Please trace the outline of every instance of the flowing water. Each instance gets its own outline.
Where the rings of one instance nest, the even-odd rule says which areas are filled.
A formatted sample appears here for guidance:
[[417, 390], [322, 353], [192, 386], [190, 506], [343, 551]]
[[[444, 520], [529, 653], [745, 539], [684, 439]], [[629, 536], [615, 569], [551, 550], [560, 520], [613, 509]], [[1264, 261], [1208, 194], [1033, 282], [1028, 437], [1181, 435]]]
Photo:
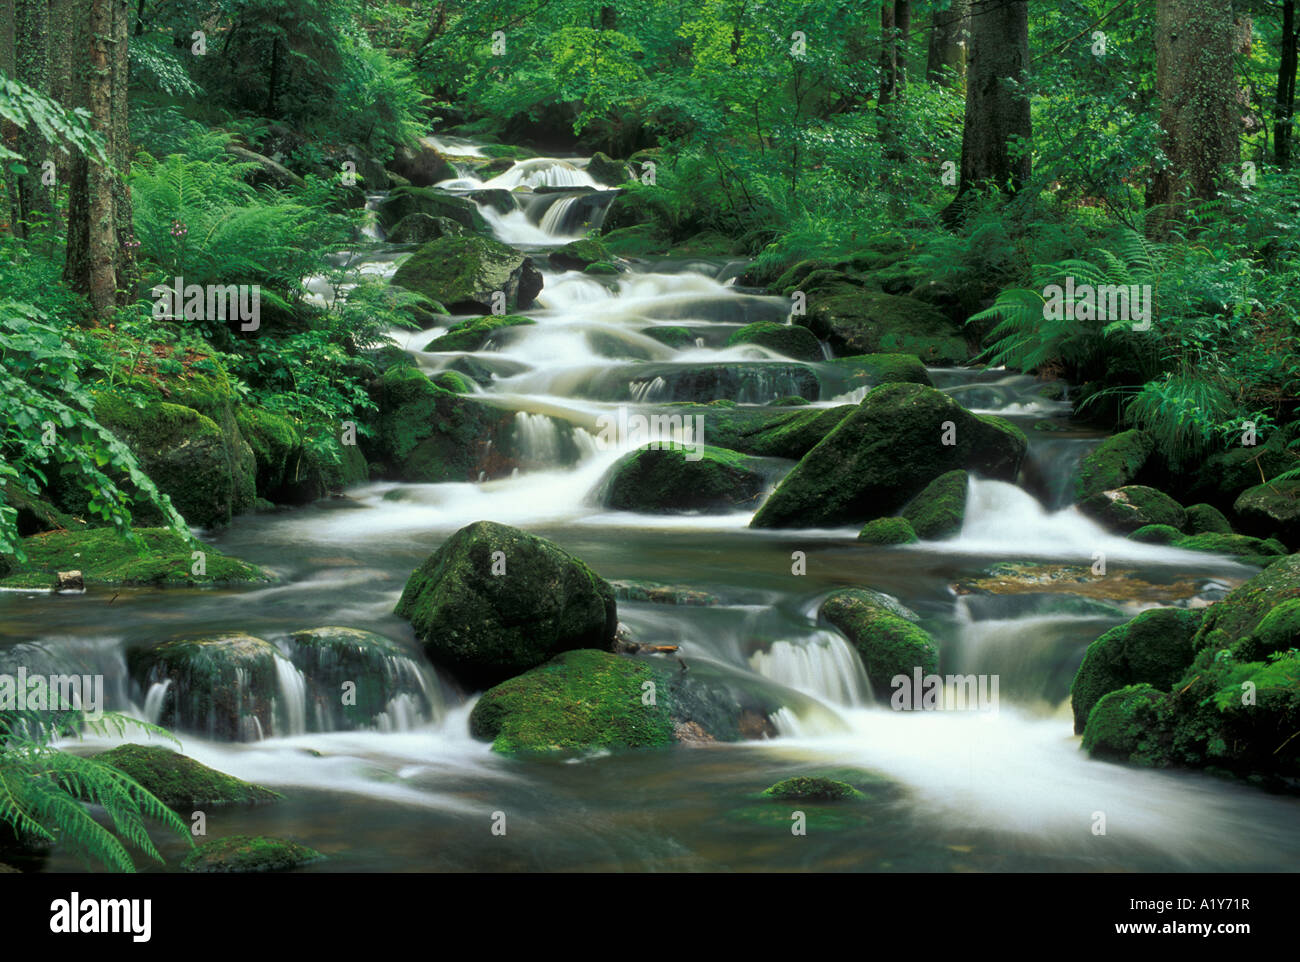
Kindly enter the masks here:
[[[508, 478], [442, 484], [371, 483], [308, 507], [240, 518], [210, 539], [221, 549], [275, 571], [279, 584], [239, 590], [92, 590], [82, 595], [0, 594], [0, 630], [10, 661], [104, 674], [108, 707], [155, 719], [168, 693], [164, 681], [142, 690], [127, 678], [126, 654], [172, 636], [247, 631], [291, 653], [290, 632], [329, 624], [366, 628], [406, 645], [385, 667], [399, 690], [370, 730], [349, 731], [311, 700], [311, 677], [287, 657], [278, 661], [270, 732], [259, 725], [239, 742], [181, 735], [183, 751], [207, 764], [286, 793], [274, 806], [209, 812], [210, 832], [289, 835], [332, 856], [310, 871], [561, 870], [1275, 870], [1296, 865], [1298, 802], [1199, 774], [1143, 771], [1089, 760], [1072, 734], [1067, 688], [1089, 641], [1152, 603], [1204, 605], [1252, 573], [1228, 559], [1133, 542], [1107, 534], [1068, 505], [1075, 465], [1099, 436], [1068, 422], [1069, 403], [1043, 400], [1031, 378], [994, 371], [935, 370], [934, 383], [970, 408], [1010, 416], [1032, 439], [1020, 484], [973, 480], [965, 525], [953, 540], [890, 548], [861, 545], [854, 530], [748, 530], [751, 512], [659, 515], [607, 510], [593, 501], [604, 475], [629, 446], [599, 442], [600, 416], [660, 411], [670, 401], [726, 399], [757, 406], [797, 393], [822, 405], [860, 400], [831, 365], [802, 365], [753, 346], [726, 348], [727, 334], [745, 322], [786, 319], [786, 302], [736, 287], [740, 263], [665, 258], [609, 279], [546, 269], [534, 326], [513, 329], [474, 357], [495, 372], [480, 397], [514, 412], [522, 466]], [[475, 698], [427, 663], [406, 624], [391, 613], [408, 576], [452, 531], [481, 518], [517, 525], [558, 542], [607, 577], [684, 585], [716, 596], [712, 605], [619, 601], [619, 618], [641, 642], [677, 644], [691, 666], [773, 694], [784, 707], [770, 719], [776, 737], [747, 742], [556, 761], [507, 761], [469, 737], [466, 722]], [[853, 648], [815, 614], [827, 592], [848, 585], [868, 586], [900, 600], [941, 643], [942, 672], [996, 675], [1000, 681], [998, 710], [897, 712], [877, 701]], [[474, 176], [474, 145], [450, 141], [440, 146], [464, 157], [449, 191], [513, 190], [514, 208], [502, 214], [487, 196], [479, 205], [499, 239], [540, 256], [581, 232], [578, 213], [598, 221], [607, 198], [585, 172], [583, 159], [534, 159], [486, 180]], [[1032, 560], [1088, 566], [1104, 553], [1114, 591], [1087, 604], [1058, 595], [958, 593], [953, 587], [999, 561]], [[834, 773], [864, 788], [868, 801], [852, 809], [810, 808], [807, 836], [792, 836], [789, 807], [755, 796], [783, 776]], [[431, 374], [463, 357], [419, 350], [439, 331], [395, 335]], [[688, 328], [691, 342], [674, 350], [644, 332], [662, 324]], [[380, 247], [368, 256], [370, 271], [390, 275], [396, 251]], [[44, 868], [77, 871], [81, 866], [56, 852]], [[158, 841], [173, 865], [181, 848], [161, 835]], [[807, 553], [806, 574], [791, 574], [796, 550]], [[496, 811], [508, 818], [505, 837], [490, 831]], [[1106, 835], [1092, 834], [1097, 812], [1106, 813]], [[772, 465], [773, 483], [791, 463]]]

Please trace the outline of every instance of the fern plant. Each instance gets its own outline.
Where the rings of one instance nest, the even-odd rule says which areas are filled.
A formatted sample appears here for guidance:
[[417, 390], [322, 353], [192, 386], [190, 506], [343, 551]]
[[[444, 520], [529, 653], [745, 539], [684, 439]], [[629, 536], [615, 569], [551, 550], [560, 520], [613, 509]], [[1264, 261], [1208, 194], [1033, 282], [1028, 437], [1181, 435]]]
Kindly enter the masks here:
[[[108, 764], [59, 750], [51, 746], [52, 739], [75, 732], [83, 722], [97, 732], [122, 731], [133, 725], [175, 741], [165, 730], [112, 712], [93, 722], [77, 711], [44, 712], [29, 709], [0, 712], [0, 825], [7, 826], [25, 849], [58, 842], [87, 862], [97, 862], [117, 872], [136, 871], [128, 844], [159, 863], [164, 861], [150, 838], [145, 820], [151, 820], [193, 844], [189, 831], [179, 817], [130, 776]], [[100, 805], [112, 826], [112, 832], [93, 817], [89, 805]]]

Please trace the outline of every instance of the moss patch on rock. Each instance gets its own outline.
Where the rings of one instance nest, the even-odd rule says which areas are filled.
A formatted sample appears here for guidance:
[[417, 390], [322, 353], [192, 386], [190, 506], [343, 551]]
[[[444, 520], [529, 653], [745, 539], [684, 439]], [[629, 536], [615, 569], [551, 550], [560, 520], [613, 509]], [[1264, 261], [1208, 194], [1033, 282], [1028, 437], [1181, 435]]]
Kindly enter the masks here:
[[245, 873], [281, 871], [298, 867], [322, 860], [325, 856], [311, 848], [292, 841], [264, 836], [238, 835], [209, 841], [198, 846], [183, 859], [182, 866], [185, 871], [199, 873]]
[[671, 513], [725, 511], [751, 507], [765, 486], [765, 475], [752, 457], [721, 448], [705, 446], [697, 450], [677, 445], [641, 448], [626, 455], [613, 466], [600, 494], [601, 503], [620, 510]]
[[907, 520], [918, 537], [929, 540], [938, 540], [953, 537], [960, 533], [964, 521], [969, 485], [969, 473], [960, 469], [940, 475], [902, 509], [901, 516]]
[[938, 648], [933, 638], [916, 624], [881, 605], [874, 594], [853, 589], [844, 589], [831, 594], [820, 608], [820, 616], [844, 633], [857, 650], [878, 697], [888, 697], [892, 691], [891, 678], [901, 674], [911, 678], [914, 669], [919, 667], [923, 674], [932, 674], [938, 670]]
[[732, 333], [727, 342], [728, 346], [751, 344], [769, 349], [783, 356], [802, 361], [821, 361], [823, 356], [820, 344], [815, 336], [806, 328], [772, 322], [757, 322], [740, 328]]
[[1107, 439], [1082, 459], [1076, 484], [1076, 499], [1091, 497], [1104, 491], [1120, 488], [1133, 483], [1155, 449], [1154, 440], [1144, 432], [1136, 429], [1122, 432]]
[[425, 345], [424, 350], [434, 352], [472, 352], [484, 349], [497, 333], [504, 329], [535, 324], [534, 319], [513, 315], [489, 315], [460, 322], [450, 328], [448, 332], [436, 338]]
[[423, 245], [400, 264], [392, 279], [392, 283], [437, 301], [453, 312], [488, 314], [495, 309], [495, 292], [504, 292], [507, 310], [524, 309], [531, 305], [542, 288], [542, 277], [530, 258], [508, 246], [486, 237], [466, 236], [441, 238]]
[[1233, 530], [1229, 521], [1223, 513], [1213, 506], [1205, 503], [1191, 505], [1186, 508], [1187, 522], [1187, 530], [1189, 534], [1200, 534], [1204, 533], [1219, 534], [1232, 534]]
[[858, 540], [868, 544], [887, 545], [917, 543], [919, 539], [910, 522], [905, 517], [889, 517], [875, 519], [867, 523], [858, 535]]
[[1138, 485], [1129, 485], [1121, 488], [1104, 490], [1079, 502], [1078, 508], [1084, 514], [1110, 530], [1122, 533], [1129, 533], [1149, 525], [1168, 525], [1181, 531], [1186, 525], [1186, 512], [1177, 501], [1155, 488]]
[[819, 802], [828, 802], [857, 800], [865, 798], [864, 794], [846, 783], [829, 778], [816, 776], [796, 776], [779, 781], [763, 791], [763, 795], [774, 799]]
[[128, 775], [170, 808], [183, 813], [198, 807], [268, 803], [282, 797], [279, 793], [239, 779], [206, 766], [193, 759], [164, 747], [128, 744], [96, 756], [98, 761], [109, 764]]

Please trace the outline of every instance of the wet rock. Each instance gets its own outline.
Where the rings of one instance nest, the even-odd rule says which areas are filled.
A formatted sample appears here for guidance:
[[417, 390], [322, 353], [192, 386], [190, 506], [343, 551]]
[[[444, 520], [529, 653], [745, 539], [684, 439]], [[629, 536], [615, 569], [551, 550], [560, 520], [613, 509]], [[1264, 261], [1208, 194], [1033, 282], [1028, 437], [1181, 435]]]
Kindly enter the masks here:
[[250, 873], [288, 870], [322, 860], [325, 856], [313, 849], [292, 841], [264, 836], [237, 835], [201, 843], [183, 859], [182, 866], [185, 871], [201, 873]]
[[531, 259], [509, 247], [487, 237], [443, 237], [423, 245], [400, 265], [392, 279], [393, 283], [435, 300], [454, 312], [490, 314], [496, 309], [495, 293], [503, 292], [506, 310], [524, 309], [531, 305], [542, 288], [542, 279]]
[[958, 328], [936, 308], [917, 299], [864, 289], [809, 296], [809, 313], [796, 320], [806, 326], [820, 339], [826, 341], [837, 355], [856, 355], [882, 353], [914, 354], [927, 364], [961, 364], [968, 360], [971, 350]]
[[1134, 482], [1154, 451], [1155, 443], [1149, 435], [1139, 430], [1128, 430], [1107, 439], [1082, 459], [1076, 484], [1076, 499], [1084, 499], [1108, 490], [1121, 488]]
[[390, 164], [391, 169], [416, 187], [429, 187], [439, 182], [456, 178], [457, 172], [453, 165], [436, 149], [425, 143], [421, 142], [414, 145], [401, 147], [397, 149]]
[[1187, 550], [1195, 550], [1231, 556], [1244, 563], [1265, 566], [1287, 554], [1286, 547], [1278, 541], [1258, 539], [1243, 535], [1207, 533], [1176, 538], [1173, 542], [1173, 546]]
[[[427, 718], [441, 701], [432, 676], [428, 677], [410, 652], [397, 642], [373, 632], [348, 627], [329, 626], [293, 632], [290, 660], [304, 675], [307, 685], [308, 713], [312, 730], [329, 731], [371, 728], [378, 725], [392, 727], [397, 720], [393, 714], [408, 711], [414, 716]], [[344, 698], [345, 686], [350, 697]]]
[[626, 163], [612, 158], [603, 152], [597, 151], [593, 155], [586, 168], [589, 175], [599, 183], [609, 187], [617, 187], [629, 180], [629, 171]]
[[1242, 530], [1261, 537], [1275, 537], [1293, 548], [1300, 547], [1300, 479], [1257, 485], [1243, 492], [1236, 500], [1233, 507], [1234, 513]]
[[70, 570], [56, 572], [55, 591], [83, 591], [85, 587], [84, 579], [81, 570]]
[[766, 348], [784, 356], [797, 360], [817, 362], [823, 359], [821, 346], [815, 337], [805, 328], [793, 325], [770, 322], [759, 322], [745, 326], [732, 333], [727, 342], [728, 346], [751, 344]]
[[722, 600], [716, 595], [686, 585], [669, 585], [643, 581], [623, 580], [610, 582], [617, 600], [693, 606], [710, 606], [720, 604]]
[[613, 589], [583, 562], [551, 542], [509, 526], [483, 521], [464, 527], [451, 536], [408, 580], [395, 612], [409, 620], [430, 658], [475, 685], [490, 685], [534, 667], [563, 651], [586, 648], [609, 649], [618, 624]]
[[956, 536], [960, 533], [964, 521], [969, 485], [969, 473], [961, 469], [941, 475], [930, 483], [918, 496], [907, 503], [899, 514], [910, 523], [917, 537], [928, 540], [939, 540]]
[[1201, 503], [1186, 507], [1187, 521], [1187, 531], [1191, 534], [1211, 533], [1216, 534], [1232, 534], [1233, 530], [1226, 516], [1216, 508], [1209, 504]]
[[862, 799], [867, 797], [847, 783], [820, 776], [797, 776], [782, 780], [764, 790], [763, 795], [773, 799], [819, 802], [847, 801]]
[[398, 187], [377, 207], [377, 217], [384, 230], [389, 232], [407, 216], [415, 214], [446, 218], [458, 224], [471, 234], [488, 234], [490, 230], [479, 209], [471, 199], [428, 188], [414, 187]]
[[1162, 608], [1144, 612], [1128, 622], [1106, 632], [1089, 645], [1071, 686], [1071, 702], [1076, 733], [1082, 733], [1089, 714], [1103, 695], [1132, 684], [1147, 683], [1165, 692], [1181, 676], [1195, 655], [1194, 637], [1201, 624], [1203, 612], [1168, 608]]
[[887, 699], [893, 691], [890, 682], [897, 675], [912, 677], [914, 669], [919, 667], [925, 675], [938, 670], [938, 649], [934, 640], [924, 629], [880, 604], [874, 594], [854, 589], [844, 589], [831, 594], [822, 604], [819, 615], [843, 633], [857, 649], [877, 697]]
[[434, 352], [474, 352], [483, 350], [502, 339], [500, 333], [510, 328], [536, 324], [533, 319], [515, 315], [490, 315], [458, 322], [445, 333], [426, 344], [423, 350]]
[[1079, 511], [1110, 530], [1122, 533], [1129, 533], [1149, 525], [1168, 525], [1180, 530], [1186, 527], [1186, 512], [1176, 501], [1157, 489], [1139, 485], [1129, 485], [1116, 489], [1102, 491], [1079, 502]]
[[466, 228], [456, 221], [444, 216], [436, 216], [421, 212], [416, 212], [405, 216], [398, 220], [387, 233], [386, 240], [394, 244], [421, 244], [445, 237], [463, 236], [466, 232]]
[[663, 513], [715, 512], [751, 508], [766, 485], [766, 473], [754, 458], [721, 448], [705, 446], [698, 450], [675, 446], [644, 447], [626, 455], [613, 465], [601, 488], [598, 500], [606, 506], [620, 510]]
[[845, 373], [845, 388], [873, 387], [886, 383], [910, 382], [931, 386], [932, 382], [925, 367], [914, 354], [868, 354], [834, 359], [828, 363]]
[[854, 412], [848, 415], [787, 475], [750, 523], [755, 527], [824, 527], [859, 523], [894, 514], [935, 478], [954, 469], [966, 469], [991, 478], [1013, 481], [1028, 443], [1022, 432], [1000, 418], [971, 414], [942, 392], [917, 384], [887, 384], [872, 390]]
[[910, 522], [905, 517], [889, 517], [875, 519], [865, 524], [858, 536], [858, 540], [874, 545], [890, 545], [916, 543], [919, 539]]
[[278, 793], [218, 771], [165, 747], [127, 744], [95, 756], [97, 761], [110, 765], [128, 775], [170, 808], [185, 815], [194, 808], [267, 803], [283, 797]]
[[550, 264], [560, 270], [582, 270], [595, 263], [611, 261], [613, 256], [609, 251], [598, 239], [589, 238], [574, 241], [552, 252], [548, 258]]

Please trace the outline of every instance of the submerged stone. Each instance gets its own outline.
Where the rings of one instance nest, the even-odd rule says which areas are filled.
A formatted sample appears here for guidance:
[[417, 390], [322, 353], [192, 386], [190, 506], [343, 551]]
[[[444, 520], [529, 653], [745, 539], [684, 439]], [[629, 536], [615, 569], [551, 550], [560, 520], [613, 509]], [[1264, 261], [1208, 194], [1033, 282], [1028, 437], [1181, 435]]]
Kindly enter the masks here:
[[166, 747], [127, 744], [96, 756], [97, 761], [114, 766], [132, 778], [167, 806], [184, 814], [195, 807], [268, 803], [282, 797], [279, 793], [220, 772]]
[[183, 859], [182, 866], [185, 871], [204, 873], [244, 873], [281, 871], [306, 865], [326, 858], [320, 852], [292, 841], [264, 836], [237, 835], [206, 842], [198, 846]]

